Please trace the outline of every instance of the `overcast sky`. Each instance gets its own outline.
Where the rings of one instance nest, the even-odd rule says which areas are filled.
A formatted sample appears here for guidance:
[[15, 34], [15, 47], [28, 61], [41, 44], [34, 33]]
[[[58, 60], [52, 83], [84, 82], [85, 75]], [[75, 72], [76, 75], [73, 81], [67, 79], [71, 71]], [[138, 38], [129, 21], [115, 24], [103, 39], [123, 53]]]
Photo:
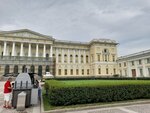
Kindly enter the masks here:
[[126, 55], [137, 52], [145, 50], [150, 49], [150, 0], [0, 0], [0, 30], [4, 31], [5, 30], [28, 29], [38, 32], [42, 34], [48, 35], [52, 36], [57, 39], [64, 40], [75, 41], [88, 42], [94, 38], [103, 38], [115, 40], [119, 43], [118, 48], [118, 56]]

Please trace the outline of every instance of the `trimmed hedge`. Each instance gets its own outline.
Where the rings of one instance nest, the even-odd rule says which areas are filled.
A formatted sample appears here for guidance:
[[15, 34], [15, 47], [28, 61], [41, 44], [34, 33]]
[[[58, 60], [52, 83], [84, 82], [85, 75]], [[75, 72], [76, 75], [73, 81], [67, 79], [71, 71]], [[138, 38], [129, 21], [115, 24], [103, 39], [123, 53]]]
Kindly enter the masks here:
[[118, 101], [136, 99], [145, 99], [150, 98], [150, 86], [149, 84], [146, 84], [142, 85], [123, 85], [105, 86], [87, 87], [49, 87], [49, 96], [48, 94], [50, 104], [56, 106], [67, 105], [83, 104], [90, 103], [107, 102]]

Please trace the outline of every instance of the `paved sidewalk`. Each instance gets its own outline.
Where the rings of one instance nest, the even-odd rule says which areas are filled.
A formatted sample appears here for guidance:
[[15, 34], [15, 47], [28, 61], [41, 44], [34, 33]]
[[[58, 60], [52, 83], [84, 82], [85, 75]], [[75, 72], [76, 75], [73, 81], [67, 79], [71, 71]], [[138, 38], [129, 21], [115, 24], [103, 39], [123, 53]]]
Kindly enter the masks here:
[[4, 81], [0, 81], [0, 113], [41, 113], [40, 105], [40, 101], [38, 105], [35, 105], [25, 109], [24, 111], [20, 112], [21, 111], [16, 111], [16, 109], [11, 108], [13, 109], [7, 109], [3, 108], [3, 87], [5, 82]]
[[122, 106], [115, 107], [101, 108], [93, 109], [85, 110], [76, 111], [64, 112], [67, 113], [150, 113], [150, 104], [139, 104], [137, 105]]

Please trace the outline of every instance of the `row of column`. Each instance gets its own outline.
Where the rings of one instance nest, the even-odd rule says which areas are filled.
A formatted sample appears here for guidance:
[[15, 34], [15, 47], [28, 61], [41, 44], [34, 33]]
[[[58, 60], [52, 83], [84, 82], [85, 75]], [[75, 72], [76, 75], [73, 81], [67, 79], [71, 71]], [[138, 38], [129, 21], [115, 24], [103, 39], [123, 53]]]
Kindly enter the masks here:
[[[67, 51], [67, 63], [70, 63], [70, 50], [68, 49], [68, 51]], [[61, 57], [61, 62], [64, 63], [64, 56], [65, 54], [64, 54], [64, 50], [62, 49], [61, 55], [62, 57]], [[73, 63], [77, 62], [75, 60], [77, 59], [75, 57], [76, 56], [76, 53], [75, 50], [73, 51]], [[83, 52], [84, 55], [83, 55], [83, 62], [86, 63], [86, 51], [85, 50]], [[81, 50], [79, 50], [79, 54], [78, 54], [78, 62], [80, 63], [81, 62], [81, 59], [80, 56], [81, 56]], [[56, 63], [58, 63], [58, 49], [56, 49]], [[89, 57], [88, 57], [88, 61], [89, 61]], [[89, 56], [89, 55], [88, 55]]]
[[[5, 40], [4, 45], [3, 52], [3, 56], [7, 56], [7, 43]], [[23, 54], [24, 50], [24, 46], [23, 48], [24, 44], [25, 43], [21, 43], [20, 50], [20, 56], [24, 56], [24, 52]], [[28, 48], [28, 57], [31, 57], [32, 56], [31, 53], [32, 52], [31, 43], [29, 43]], [[17, 43], [13, 42], [12, 49], [12, 56], [15, 56], [15, 44]], [[36, 44], [36, 55], [34, 56], [39, 57], [39, 44]], [[43, 57], [46, 57], [46, 44], [43, 44]], [[53, 51], [52, 44], [50, 47], [49, 56], [52, 57], [52, 53]]]

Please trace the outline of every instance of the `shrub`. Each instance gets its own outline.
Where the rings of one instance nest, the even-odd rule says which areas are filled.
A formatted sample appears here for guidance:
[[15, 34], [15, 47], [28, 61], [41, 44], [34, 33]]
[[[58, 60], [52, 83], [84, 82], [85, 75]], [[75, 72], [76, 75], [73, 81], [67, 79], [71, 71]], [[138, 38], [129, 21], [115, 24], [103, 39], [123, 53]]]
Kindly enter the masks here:
[[87, 87], [88, 86], [82, 87], [56, 87], [50, 88], [50, 95], [49, 93], [50, 104], [53, 105], [57, 106], [66, 105], [85, 104], [88, 103], [107, 102], [118, 101], [126, 100], [137, 99], [150, 98], [150, 85], [146, 84], [142, 85], [136, 85], [132, 84], [134, 85], [119, 85], [105, 86]]

